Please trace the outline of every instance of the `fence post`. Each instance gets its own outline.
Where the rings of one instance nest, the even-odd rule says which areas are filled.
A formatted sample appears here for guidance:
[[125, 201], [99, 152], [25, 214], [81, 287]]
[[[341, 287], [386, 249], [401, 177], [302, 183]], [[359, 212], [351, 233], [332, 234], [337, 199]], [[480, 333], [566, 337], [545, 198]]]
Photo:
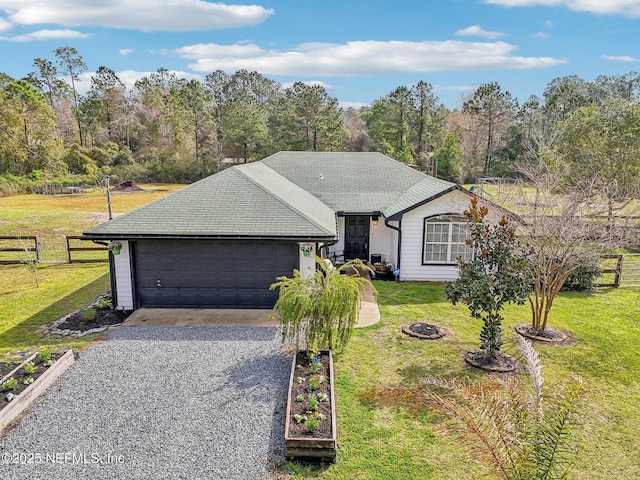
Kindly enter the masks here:
[[623, 275], [624, 257], [624, 255], [620, 255], [618, 258], [616, 269], [615, 284], [616, 288], [620, 286], [621, 279]]
[[41, 243], [39, 237], [40, 236], [35, 236], [36, 257], [37, 262], [40, 263], [41, 263]]
[[67, 263], [71, 263], [71, 255], [70, 246], [69, 237], [65, 235], [66, 244], [67, 258]]

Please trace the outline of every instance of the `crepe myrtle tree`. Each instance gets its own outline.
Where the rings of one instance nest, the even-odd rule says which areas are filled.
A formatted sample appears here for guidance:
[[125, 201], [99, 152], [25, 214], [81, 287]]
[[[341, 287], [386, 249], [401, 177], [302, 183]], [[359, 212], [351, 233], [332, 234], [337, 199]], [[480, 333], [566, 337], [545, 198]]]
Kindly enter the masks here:
[[471, 246], [474, 254], [472, 260], [457, 259], [459, 277], [445, 287], [447, 297], [452, 304], [463, 303], [470, 309], [471, 317], [482, 321], [483, 325], [480, 335], [482, 356], [489, 362], [495, 360], [503, 343], [501, 326], [503, 319], [501, 312], [504, 306], [509, 303], [524, 304], [528, 296], [530, 285], [527, 276], [527, 255], [520, 247], [515, 236], [515, 231], [504, 216], [498, 224], [492, 224], [487, 221], [488, 207], [478, 205], [478, 200], [473, 198], [469, 209], [463, 213], [470, 225], [470, 237], [467, 241], [467, 245]]

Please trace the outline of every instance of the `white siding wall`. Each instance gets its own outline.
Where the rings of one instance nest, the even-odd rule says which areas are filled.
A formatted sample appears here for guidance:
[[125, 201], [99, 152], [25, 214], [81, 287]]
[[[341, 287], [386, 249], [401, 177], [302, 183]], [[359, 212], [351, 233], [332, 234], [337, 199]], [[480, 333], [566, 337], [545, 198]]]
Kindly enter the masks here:
[[392, 229], [388, 228], [384, 223], [384, 217], [380, 216], [377, 226], [371, 223], [370, 228], [370, 239], [369, 250], [370, 254], [378, 254], [382, 255], [382, 259], [393, 264], [395, 266], [397, 263], [397, 238], [398, 233]]
[[423, 245], [423, 234], [424, 218], [439, 214], [454, 213], [462, 214], [469, 207], [470, 197], [462, 192], [455, 190], [434, 200], [403, 215], [401, 224], [402, 236], [400, 275], [400, 280], [451, 281], [457, 278], [457, 266], [422, 265]]
[[[309, 276], [314, 274], [316, 266], [315, 256], [317, 255], [316, 250], [316, 245], [313, 243], [298, 243], [299, 259], [299, 270], [303, 276]], [[311, 247], [311, 251], [310, 251], [308, 256], [305, 256], [302, 248], [303, 244]]]
[[329, 249], [332, 251], [339, 251], [343, 252], [345, 247], [344, 248], [345, 221], [345, 217], [337, 217], [338, 238], [338, 242]]
[[118, 304], [114, 307], [119, 310], [133, 310], [133, 288], [130, 264], [130, 253], [129, 242], [123, 240], [120, 255], [113, 255], [115, 274], [115, 279], [117, 303]]

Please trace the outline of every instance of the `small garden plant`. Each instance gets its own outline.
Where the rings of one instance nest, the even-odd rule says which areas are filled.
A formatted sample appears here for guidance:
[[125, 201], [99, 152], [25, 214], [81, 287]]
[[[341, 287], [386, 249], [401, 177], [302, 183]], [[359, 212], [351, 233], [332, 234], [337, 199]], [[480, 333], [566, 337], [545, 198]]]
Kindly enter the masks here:
[[26, 374], [31, 375], [35, 372], [36, 368], [34, 364], [31, 362], [30, 362], [25, 365], [24, 365], [23, 369]]
[[18, 385], [18, 380], [14, 378], [11, 378], [3, 383], [2, 386], [2, 390], [6, 392], [8, 392], [14, 390]]

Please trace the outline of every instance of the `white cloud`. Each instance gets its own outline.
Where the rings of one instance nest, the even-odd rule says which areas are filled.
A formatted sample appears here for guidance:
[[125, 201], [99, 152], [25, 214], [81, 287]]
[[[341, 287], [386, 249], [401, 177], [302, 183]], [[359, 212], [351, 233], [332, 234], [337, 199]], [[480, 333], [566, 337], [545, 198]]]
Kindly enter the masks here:
[[196, 72], [209, 72], [219, 69], [230, 72], [242, 69], [255, 70], [267, 75], [328, 76], [360, 76], [399, 73], [419, 73], [441, 71], [461, 71], [495, 69], [522, 69], [543, 68], [565, 63], [566, 60], [549, 57], [526, 57], [512, 55], [518, 47], [502, 42], [425, 41], [421, 42], [399, 41], [355, 41], [344, 44], [306, 44], [302, 47], [286, 51], [267, 50], [255, 44], [236, 44], [232, 45], [200, 44], [183, 47], [170, 52], [187, 59], [196, 61], [188, 66]]
[[451, 85], [447, 86], [436, 85], [435, 84], [433, 88], [434, 92], [443, 91], [458, 91], [463, 92], [476, 90], [477, 86], [469, 85]]
[[640, 0], [484, 0], [484, 3], [513, 7], [546, 6], [550, 7], [557, 6], [563, 6], [572, 10], [582, 12], [588, 12], [598, 14], [621, 15], [633, 18], [640, 18]]
[[13, 27], [13, 25], [9, 22], [4, 19], [5, 18], [0, 18], [0, 32], [11, 30]]
[[135, 51], [133, 50], [135, 49], [128, 48], [123, 49], [119, 50], [119, 54], [123, 56], [127, 56]]
[[546, 32], [539, 31], [532, 35], [530, 36], [533, 38], [549, 39], [551, 36], [552, 35]]
[[257, 24], [263, 22], [274, 13], [272, 9], [267, 9], [257, 5], [228, 5], [221, 3], [212, 3], [201, 0], [173, 0], [169, 2], [161, 0], [120, 0], [106, 1], [66, 0], [0, 0], [0, 11], [7, 12], [9, 20], [15, 24], [26, 25], [53, 24], [71, 27], [86, 26], [97, 26], [122, 29], [131, 29], [147, 31], [191, 31], [230, 28]]
[[505, 35], [504, 33], [495, 31], [487, 31], [483, 29], [478, 25], [473, 25], [457, 31], [456, 30], [455, 35], [462, 36], [478, 36], [492, 40], [501, 37]]
[[636, 58], [629, 56], [623, 56], [625, 55], [620, 56], [602, 55], [602, 58], [609, 61], [624, 62], [636, 62], [640, 60]]
[[550, 20], [546, 20], [544, 23], [547, 28], [552, 28], [556, 25], [555, 24], [554, 22]]
[[340, 101], [339, 103], [338, 101], [338, 106], [344, 110], [352, 109], [357, 110], [358, 110], [363, 107], [368, 106], [369, 104], [358, 102]]
[[86, 34], [73, 30], [66, 29], [64, 30], [52, 30], [44, 29], [41, 30], [22, 35], [18, 35], [5, 37], [6, 36], [0, 37], [1, 40], [15, 42], [21, 42], [44, 41], [55, 39], [85, 39], [90, 37], [90, 34]]

